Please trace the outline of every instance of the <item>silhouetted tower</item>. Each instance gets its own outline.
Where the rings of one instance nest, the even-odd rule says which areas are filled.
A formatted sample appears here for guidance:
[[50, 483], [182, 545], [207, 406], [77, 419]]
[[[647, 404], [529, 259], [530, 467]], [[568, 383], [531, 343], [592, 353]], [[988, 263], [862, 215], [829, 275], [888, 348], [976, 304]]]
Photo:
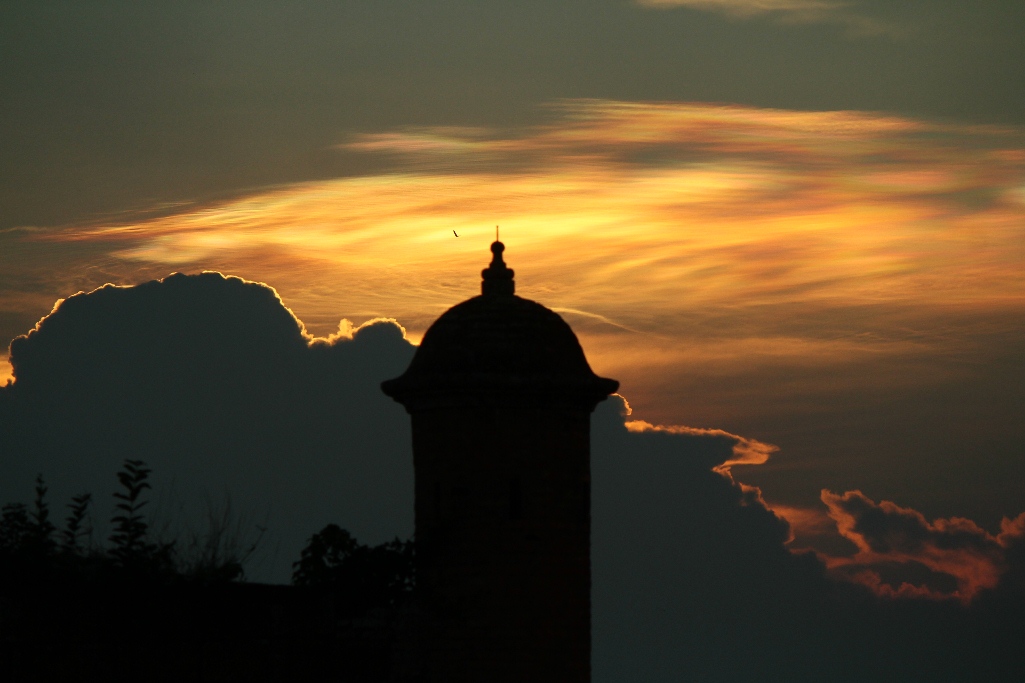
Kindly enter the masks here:
[[492, 243], [493, 261], [483, 272], [482, 294], [450, 308], [428, 329], [406, 373], [381, 385], [385, 393], [404, 405], [412, 418], [418, 591], [426, 619], [422, 639], [429, 681], [450, 683], [507, 681], [576, 683], [590, 680], [590, 500], [589, 419], [596, 405], [619, 387], [616, 381], [595, 376], [574, 333], [561, 317], [542, 305], [514, 295], [514, 273], [502, 261], [503, 243]]

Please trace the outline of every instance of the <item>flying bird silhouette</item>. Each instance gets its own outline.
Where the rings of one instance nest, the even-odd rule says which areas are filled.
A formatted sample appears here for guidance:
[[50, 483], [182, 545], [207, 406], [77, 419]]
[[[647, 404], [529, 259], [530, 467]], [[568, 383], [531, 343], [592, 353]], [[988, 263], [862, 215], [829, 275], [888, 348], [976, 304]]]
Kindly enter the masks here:
[[453, 234], [457, 237], [459, 236], [455, 230], [453, 230]]

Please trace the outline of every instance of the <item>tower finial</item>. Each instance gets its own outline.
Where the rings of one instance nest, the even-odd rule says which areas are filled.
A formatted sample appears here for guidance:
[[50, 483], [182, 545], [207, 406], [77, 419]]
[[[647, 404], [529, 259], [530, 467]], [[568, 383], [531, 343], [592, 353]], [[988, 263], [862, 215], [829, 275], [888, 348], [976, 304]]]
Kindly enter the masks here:
[[489, 296], [512, 296], [515, 290], [514, 271], [506, 266], [503, 260], [502, 254], [505, 248], [504, 244], [498, 240], [498, 226], [496, 226], [496, 239], [490, 247], [493, 257], [489, 266], [482, 271], [482, 295]]

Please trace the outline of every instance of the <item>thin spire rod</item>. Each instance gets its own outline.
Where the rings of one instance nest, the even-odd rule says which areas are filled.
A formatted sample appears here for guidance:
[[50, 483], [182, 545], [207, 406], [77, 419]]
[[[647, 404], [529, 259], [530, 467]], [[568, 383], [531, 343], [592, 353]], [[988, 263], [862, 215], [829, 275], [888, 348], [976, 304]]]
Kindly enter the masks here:
[[496, 236], [495, 241], [499, 241], [499, 227], [500, 226], [496, 225]]

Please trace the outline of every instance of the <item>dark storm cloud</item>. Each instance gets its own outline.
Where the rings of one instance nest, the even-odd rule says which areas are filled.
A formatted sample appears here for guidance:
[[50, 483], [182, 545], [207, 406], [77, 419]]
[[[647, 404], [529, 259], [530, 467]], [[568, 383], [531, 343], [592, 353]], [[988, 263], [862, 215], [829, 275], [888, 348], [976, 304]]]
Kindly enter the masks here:
[[[596, 669], [609, 672], [608, 680], [670, 680], [673, 672], [686, 671], [697, 680], [707, 679], [725, 664], [720, 658], [734, 659], [731, 672], [751, 674], [783, 657], [784, 643], [770, 636], [769, 622], [786, 623], [784, 640], [806, 633], [809, 602], [821, 599], [828, 590], [821, 566], [811, 556], [797, 557], [786, 551], [789, 526], [727, 476], [712, 470], [732, 458], [737, 440], [726, 435], [701, 436], [663, 431], [628, 431], [617, 410], [623, 407], [615, 398], [600, 406], [594, 417], [592, 457], [594, 514], [593, 547]], [[730, 652], [709, 653], [728, 643]]]
[[[560, 98], [715, 101], [798, 109], [866, 109], [986, 121], [1024, 121], [1022, 32], [1025, 10], [1018, 2], [844, 3], [816, 2], [707, 2], [660, 9], [624, 0], [564, 0], [509, 3], [497, 0], [400, 0], [281, 3], [262, 0], [255, 2], [100, 3], [6, 2], [0, 30], [0, 126], [6, 133], [0, 141], [0, 226], [53, 224], [141, 209], [161, 211], [177, 202], [206, 199], [262, 185], [359, 173], [373, 167], [370, 158], [340, 155], [330, 148], [352, 130], [371, 131], [406, 125], [500, 125], [533, 123], [545, 115], [537, 105]], [[720, 10], [747, 5], [783, 7], [742, 20]], [[888, 27], [881, 35], [851, 35], [852, 16], [866, 26]], [[810, 6], [827, 21], [779, 22], [771, 17], [806, 16]]]
[[[401, 374], [413, 351], [394, 322], [377, 322], [331, 340], [312, 340], [269, 287], [211, 273], [195, 276], [177, 275], [131, 288], [108, 287], [69, 298], [11, 349], [18, 382], [0, 391], [0, 493], [5, 501], [30, 495], [33, 475], [41, 469], [52, 484], [54, 504], [86, 489], [103, 496], [122, 457], [143, 457], [154, 467], [156, 492], [173, 485], [185, 499], [201, 491], [229, 491], [237, 509], [268, 510], [266, 522], [279, 539], [281, 552], [255, 575], [282, 580], [305, 538], [328, 522], [342, 524], [368, 543], [411, 532], [412, 470], [408, 417], [379, 391], [379, 381]], [[735, 482], [721, 465], [772, 448], [722, 431], [655, 427], [626, 421], [625, 401], [615, 396], [597, 409], [592, 422], [594, 660], [596, 681], [758, 680], [767, 681], [964, 680], [1000, 680], [1002, 668], [1019, 664], [1014, 644], [1021, 636], [1021, 560], [1008, 559], [1006, 579], [967, 607], [951, 602], [878, 601], [857, 584], [833, 582], [815, 556], [788, 552], [789, 525], [766, 508], [755, 490]], [[1008, 543], [1009, 557], [1021, 547]]]
[[10, 345], [16, 382], [0, 392], [0, 455], [4, 476], [1, 486], [5, 502], [25, 495], [36, 472], [43, 472], [57, 501], [88, 490], [102, 501], [115, 483], [113, 476], [124, 458], [142, 458], [154, 469], [155, 489], [174, 498], [163, 505], [195, 507], [205, 497], [229, 496], [235, 509], [255, 520], [267, 516], [278, 551], [256, 574], [284, 581], [304, 539], [333, 519], [342, 519], [361, 538], [374, 542], [412, 533], [412, 509], [408, 419], [378, 388], [380, 378], [401, 373], [414, 350], [394, 323], [380, 322], [361, 327], [350, 337], [313, 341], [271, 288], [214, 273], [193, 276], [175, 275], [135, 287], [108, 287], [67, 298], [31, 332]]
[[717, 466], [732, 460], [744, 439], [723, 433], [715, 435], [679, 430], [627, 427], [617, 398], [597, 409], [592, 427], [594, 620], [596, 681], [747, 680], [766, 681], [981, 680], [993, 675], [999, 680], [1021, 663], [1009, 644], [1023, 633], [1016, 617], [1022, 605], [1020, 556], [1020, 521], [1006, 524], [1006, 571], [968, 607], [954, 601], [878, 600], [854, 584], [833, 581], [815, 556], [788, 551], [789, 525], [764, 506], [756, 489], [742, 485]]

